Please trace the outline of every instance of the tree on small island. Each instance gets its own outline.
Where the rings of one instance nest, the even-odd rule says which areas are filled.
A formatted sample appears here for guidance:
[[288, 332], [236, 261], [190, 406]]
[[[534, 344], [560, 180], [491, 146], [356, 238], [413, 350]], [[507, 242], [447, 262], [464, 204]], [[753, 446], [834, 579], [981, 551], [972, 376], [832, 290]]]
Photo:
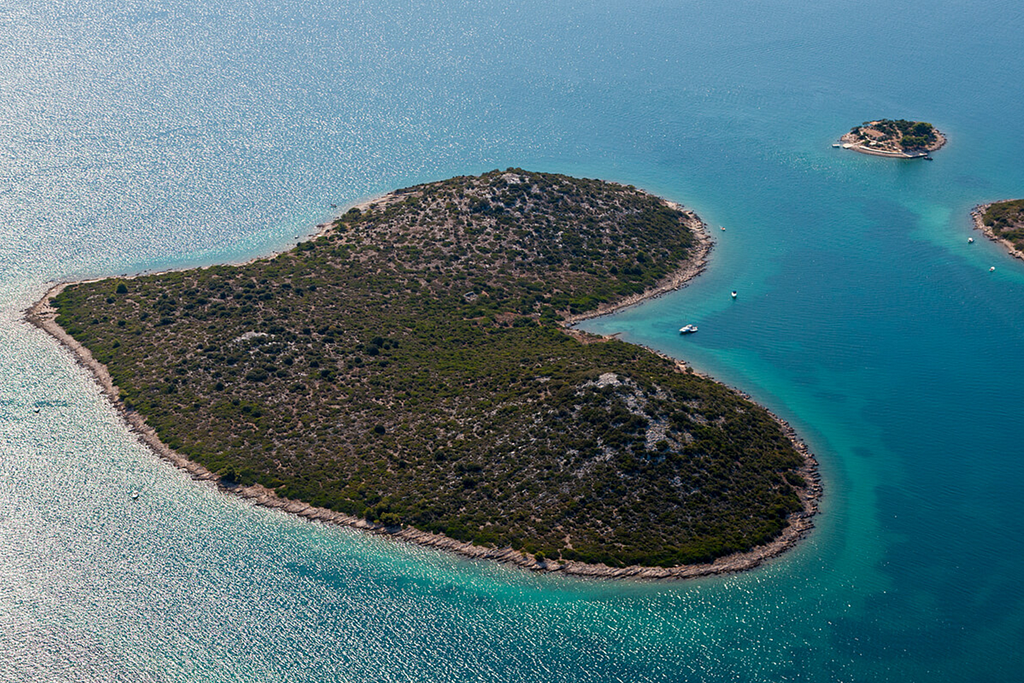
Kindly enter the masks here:
[[861, 152], [883, 156], [905, 158], [926, 156], [928, 152], [939, 149], [945, 142], [945, 138], [930, 123], [918, 121], [880, 119], [875, 121], [869, 121], [854, 127], [840, 139], [849, 148]]
[[361, 518], [392, 530], [406, 526], [486, 547], [510, 547], [542, 557], [611, 565], [673, 566], [712, 560], [774, 540], [807, 506], [806, 461], [771, 414], [733, 391], [644, 348], [614, 340], [565, 333], [565, 318], [647, 291], [690, 260], [702, 222], [694, 214], [629, 186], [512, 169], [407, 188], [338, 218], [322, 236], [274, 257], [244, 264], [70, 285], [55, 296], [56, 322], [107, 368], [125, 409], [142, 415], [164, 444], [215, 473], [227, 487], [260, 484], [278, 495]]

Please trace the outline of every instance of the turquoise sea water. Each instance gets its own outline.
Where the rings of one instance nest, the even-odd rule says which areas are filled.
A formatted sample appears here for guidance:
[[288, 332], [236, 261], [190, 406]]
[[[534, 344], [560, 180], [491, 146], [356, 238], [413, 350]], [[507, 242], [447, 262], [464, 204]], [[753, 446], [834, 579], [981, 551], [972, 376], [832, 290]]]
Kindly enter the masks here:
[[[459, 2], [226, 0], [221, 3], [9, 0], [0, 5], [0, 462], [0, 681], [1024, 681], [1024, 446], [1024, 266], [981, 238], [969, 246], [971, 205], [1024, 194], [1021, 27], [1024, 7], [1015, 2], [681, 2]], [[608, 583], [539, 576], [303, 522], [226, 497], [157, 460], [127, 433], [89, 378], [54, 343], [19, 318], [49, 281], [246, 259], [284, 247], [340, 206], [397, 186], [510, 166], [611, 179], [640, 186], [693, 207], [713, 226], [717, 242], [709, 270], [685, 290], [584, 326], [664, 350], [747, 392], [795, 425], [820, 458], [827, 489], [817, 530], [793, 552], [751, 573], [686, 583]], [[897, 162], [833, 150], [829, 144], [852, 125], [876, 116], [929, 119], [951, 138], [932, 162]], [[683, 339], [673, 332], [686, 321], [702, 330]]]

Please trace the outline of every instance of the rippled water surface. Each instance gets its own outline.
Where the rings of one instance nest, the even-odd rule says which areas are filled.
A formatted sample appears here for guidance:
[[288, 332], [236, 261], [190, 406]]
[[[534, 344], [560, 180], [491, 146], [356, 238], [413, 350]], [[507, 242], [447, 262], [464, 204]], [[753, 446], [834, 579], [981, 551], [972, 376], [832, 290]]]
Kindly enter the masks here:
[[[1024, 678], [1024, 515], [1024, 399], [1024, 266], [982, 238], [968, 246], [972, 204], [1024, 195], [1019, 2], [909, 3], [706, 2], [455, 2], [226, 0], [221, 3], [11, 0], [0, 5], [0, 553], [0, 680], [21, 681], [620, 681], [1018, 681]], [[828, 490], [818, 528], [797, 550], [751, 573], [679, 584], [607, 583], [537, 576], [304, 522], [228, 498], [159, 462], [125, 430], [87, 374], [20, 314], [52, 281], [241, 260], [286, 247], [339, 207], [394, 187], [512, 165], [632, 183], [694, 207], [713, 227], [717, 243], [708, 272], [680, 292], [584, 326], [669, 352], [751, 394], [795, 425], [819, 456]], [[932, 163], [876, 159], [830, 148], [848, 127], [876, 116], [929, 119], [951, 138]], [[682, 339], [673, 332], [686, 321], [700, 325], [699, 334]]]

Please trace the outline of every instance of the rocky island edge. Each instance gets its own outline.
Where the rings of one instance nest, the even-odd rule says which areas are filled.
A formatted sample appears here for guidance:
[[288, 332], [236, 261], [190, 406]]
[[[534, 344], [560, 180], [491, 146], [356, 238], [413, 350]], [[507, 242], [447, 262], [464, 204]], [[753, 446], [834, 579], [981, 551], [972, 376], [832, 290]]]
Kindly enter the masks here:
[[974, 207], [970, 213], [975, 227], [991, 240], [1002, 244], [1013, 257], [1024, 260], [1024, 199], [1017, 199], [985, 203]]

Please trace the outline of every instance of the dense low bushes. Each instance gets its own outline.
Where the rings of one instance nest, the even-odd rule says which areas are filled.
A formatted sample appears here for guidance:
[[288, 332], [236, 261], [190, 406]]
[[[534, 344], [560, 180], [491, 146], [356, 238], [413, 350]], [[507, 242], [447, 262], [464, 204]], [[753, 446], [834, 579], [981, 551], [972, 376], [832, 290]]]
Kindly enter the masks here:
[[983, 223], [990, 228], [997, 237], [1008, 240], [1018, 249], [1024, 250], [1024, 199], [992, 203], [982, 216]]
[[850, 134], [863, 143], [877, 143], [884, 147], [905, 151], [912, 151], [926, 149], [939, 141], [934, 128], [931, 123], [901, 119], [895, 120], [882, 119], [877, 121], [866, 122], [860, 126], [854, 127]]
[[332, 233], [269, 259], [248, 264], [74, 285], [57, 297], [58, 321], [107, 365], [127, 407], [142, 413], [164, 442], [232, 482], [264, 484], [284, 496], [392, 525], [405, 524], [464, 540], [591, 562], [666, 565], [708, 560], [773, 539], [799, 504], [793, 487], [804, 483], [791, 473], [802, 461], [773, 420], [761, 409], [717, 384], [677, 370], [672, 362], [617, 340], [583, 345], [560, 330], [562, 317], [649, 287], [687, 260], [695, 218], [633, 188], [512, 169], [411, 188], [366, 213], [351, 211], [334, 224]]

